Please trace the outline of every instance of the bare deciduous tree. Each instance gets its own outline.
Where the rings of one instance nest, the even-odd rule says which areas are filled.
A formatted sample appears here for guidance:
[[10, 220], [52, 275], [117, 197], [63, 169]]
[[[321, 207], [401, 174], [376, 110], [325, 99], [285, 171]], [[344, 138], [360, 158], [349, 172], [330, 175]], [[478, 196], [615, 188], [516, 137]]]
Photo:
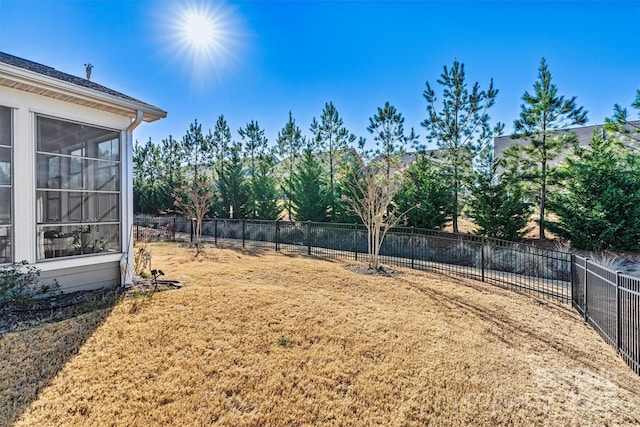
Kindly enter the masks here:
[[201, 250], [202, 222], [204, 217], [209, 211], [213, 205], [214, 191], [210, 176], [202, 174], [197, 177], [190, 179], [182, 188], [175, 191], [174, 194], [176, 207], [181, 213], [187, 217], [195, 220], [194, 237], [194, 244], [198, 254]]
[[367, 166], [361, 157], [356, 157], [357, 167], [347, 186], [350, 194], [342, 197], [348, 206], [362, 221], [367, 231], [369, 267], [373, 269], [380, 269], [380, 250], [385, 237], [388, 231], [399, 224], [407, 212], [399, 212], [392, 199], [402, 183], [402, 172], [399, 171], [387, 177], [385, 166], [382, 162], [370, 162]]

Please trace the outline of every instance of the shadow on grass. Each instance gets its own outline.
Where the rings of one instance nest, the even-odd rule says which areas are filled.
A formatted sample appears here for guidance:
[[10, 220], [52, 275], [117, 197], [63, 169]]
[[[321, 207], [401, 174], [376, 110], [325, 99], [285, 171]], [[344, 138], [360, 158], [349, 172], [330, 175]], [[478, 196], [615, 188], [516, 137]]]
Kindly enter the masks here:
[[266, 242], [258, 242], [264, 244], [259, 246], [256, 242], [247, 243], [243, 248], [242, 241], [230, 239], [223, 239], [219, 238], [216, 246], [212, 238], [205, 240], [203, 235], [204, 248], [215, 248], [229, 250], [245, 255], [257, 256], [261, 256], [267, 253], [275, 252], [275, 244]]
[[37, 325], [19, 326], [16, 331], [0, 334], [0, 426], [7, 426], [13, 423], [38, 396], [39, 392], [50, 383], [64, 366], [80, 349], [86, 341], [110, 314], [116, 302], [116, 297], [95, 302], [90, 300], [78, 305], [75, 311], [66, 313], [63, 319], [54, 316]]

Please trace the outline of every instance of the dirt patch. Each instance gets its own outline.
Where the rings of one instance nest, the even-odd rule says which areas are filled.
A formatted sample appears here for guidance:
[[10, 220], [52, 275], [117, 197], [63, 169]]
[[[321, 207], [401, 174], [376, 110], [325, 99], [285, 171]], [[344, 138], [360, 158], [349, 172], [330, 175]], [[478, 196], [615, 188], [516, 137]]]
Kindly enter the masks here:
[[368, 265], [361, 264], [345, 265], [345, 269], [352, 272], [365, 275], [377, 276], [388, 277], [400, 276], [402, 272], [393, 269], [389, 267], [381, 266], [374, 268]]

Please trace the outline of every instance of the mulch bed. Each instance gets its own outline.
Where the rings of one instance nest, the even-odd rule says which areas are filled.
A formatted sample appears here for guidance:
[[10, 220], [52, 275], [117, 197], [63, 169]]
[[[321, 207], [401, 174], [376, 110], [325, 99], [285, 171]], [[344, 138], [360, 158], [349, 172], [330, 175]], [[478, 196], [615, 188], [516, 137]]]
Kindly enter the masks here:
[[397, 276], [403, 274], [399, 271], [395, 270], [388, 267], [380, 266], [376, 269], [368, 265], [357, 264], [355, 265], [347, 265], [345, 268], [346, 270], [360, 274], [369, 275], [388, 277], [392, 277]]
[[125, 299], [129, 298], [136, 295], [146, 294], [180, 288], [183, 287], [179, 281], [169, 280], [157, 280], [157, 283], [152, 279], [143, 279], [138, 281], [137, 281], [130, 287], [126, 288], [123, 297]]
[[22, 303], [0, 303], [0, 336], [9, 332], [27, 329], [45, 323], [51, 323], [77, 316], [92, 311], [111, 307], [121, 299], [126, 299], [134, 295], [147, 294], [182, 287], [178, 281], [158, 280], [157, 284], [151, 279], [143, 279], [127, 289], [119, 286], [94, 290], [62, 293]]

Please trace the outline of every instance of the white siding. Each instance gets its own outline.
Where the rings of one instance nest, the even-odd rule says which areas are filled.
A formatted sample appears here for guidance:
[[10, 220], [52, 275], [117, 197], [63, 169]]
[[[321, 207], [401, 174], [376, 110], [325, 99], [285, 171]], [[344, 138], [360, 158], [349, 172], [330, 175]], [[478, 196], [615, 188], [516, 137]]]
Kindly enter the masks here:
[[[132, 217], [129, 212], [132, 208], [131, 145], [132, 138], [128, 138], [125, 132], [131, 121], [132, 117], [125, 117], [22, 91], [0, 86], [0, 104], [14, 109], [14, 236], [14, 261], [26, 260], [30, 263], [36, 263], [36, 233], [35, 200], [36, 177], [35, 164], [36, 159], [35, 124], [35, 116], [40, 114], [65, 120], [80, 122], [99, 127], [121, 130], [121, 218], [121, 247], [124, 252], [128, 250]], [[43, 273], [43, 277], [55, 277], [60, 274], [60, 283], [69, 290], [73, 287], [80, 286], [79, 281], [89, 281], [86, 285], [90, 287], [101, 286], [112, 280], [119, 281], [119, 261], [122, 254], [108, 254], [56, 260], [46, 260], [37, 264]], [[88, 274], [88, 267], [97, 274]]]

